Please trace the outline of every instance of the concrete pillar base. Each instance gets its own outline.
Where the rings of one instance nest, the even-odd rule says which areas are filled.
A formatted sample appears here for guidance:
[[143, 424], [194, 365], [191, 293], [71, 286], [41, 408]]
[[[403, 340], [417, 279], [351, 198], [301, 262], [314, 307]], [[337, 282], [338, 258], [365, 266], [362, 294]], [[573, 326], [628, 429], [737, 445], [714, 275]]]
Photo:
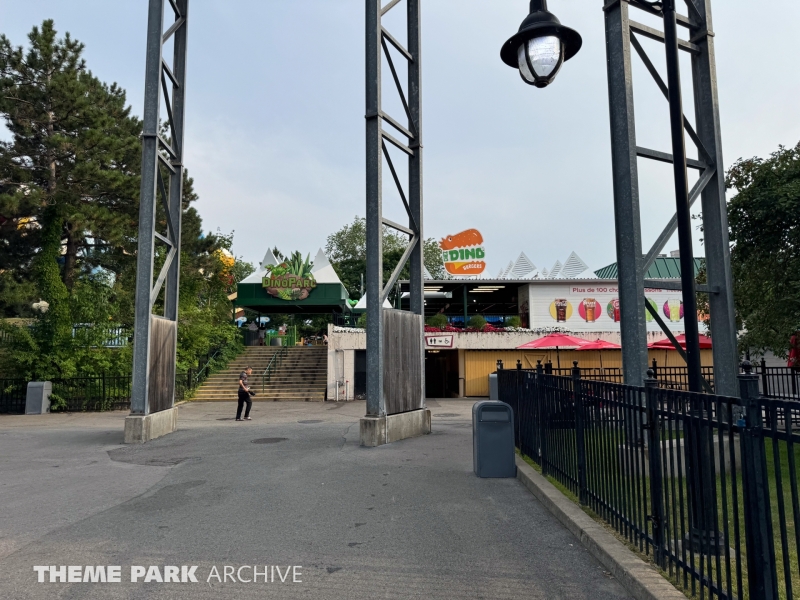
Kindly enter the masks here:
[[124, 444], [141, 444], [176, 431], [177, 427], [178, 407], [173, 408], [147, 415], [137, 415], [133, 414], [126, 417], [124, 428]]
[[361, 446], [374, 447], [405, 439], [426, 435], [431, 432], [431, 411], [426, 408], [399, 414], [380, 417], [367, 416], [360, 420], [360, 436]]

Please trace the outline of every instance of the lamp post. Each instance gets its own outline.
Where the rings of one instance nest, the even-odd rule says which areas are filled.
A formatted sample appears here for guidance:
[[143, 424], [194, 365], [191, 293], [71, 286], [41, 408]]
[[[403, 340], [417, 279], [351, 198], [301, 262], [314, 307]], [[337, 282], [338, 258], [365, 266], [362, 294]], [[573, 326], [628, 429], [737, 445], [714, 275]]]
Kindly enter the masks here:
[[[664, 23], [663, 41], [666, 49], [667, 82], [665, 91], [669, 104], [672, 146], [672, 156], [663, 155], [659, 158], [672, 162], [676, 197], [676, 222], [679, 241], [681, 274], [689, 390], [699, 394], [702, 390], [702, 382], [692, 239], [690, 202], [685, 141], [686, 124], [683, 111], [679, 57], [678, 23], [675, 0], [630, 0], [631, 4], [662, 16]], [[522, 23], [518, 32], [505, 43], [500, 52], [504, 63], [518, 70], [524, 82], [543, 89], [552, 82], [565, 61], [573, 57], [581, 48], [581, 37], [577, 32], [563, 25], [547, 8], [547, 0], [531, 0], [530, 13]], [[715, 494], [710, 476], [712, 465], [709, 450], [709, 430], [701, 425], [704, 416], [703, 402], [697, 399], [691, 406], [691, 422], [686, 440], [687, 466], [692, 508], [692, 526], [688, 537], [693, 547], [706, 553], [716, 554], [725, 545], [714, 518]], [[642, 347], [638, 352], [647, 351]]]

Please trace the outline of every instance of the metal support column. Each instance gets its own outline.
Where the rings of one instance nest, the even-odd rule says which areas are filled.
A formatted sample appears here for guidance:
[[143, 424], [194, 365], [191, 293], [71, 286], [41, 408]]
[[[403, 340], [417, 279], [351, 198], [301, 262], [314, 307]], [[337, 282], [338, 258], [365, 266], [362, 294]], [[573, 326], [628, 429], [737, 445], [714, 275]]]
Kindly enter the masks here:
[[[143, 135], [142, 172], [140, 194], [140, 216], [138, 238], [132, 396], [131, 401], [131, 415], [146, 415], [150, 413], [151, 327], [154, 307], [164, 286], [164, 314], [167, 320], [176, 323], [178, 314], [181, 196], [183, 172], [183, 135], [185, 96], [188, 0], [168, 0], [174, 14], [174, 21], [164, 31], [164, 14], [165, 0], [149, 0]], [[165, 140], [159, 133], [161, 101], [166, 105], [170, 141]], [[163, 59], [163, 44], [174, 36], [174, 53], [172, 69]], [[170, 387], [166, 394], [174, 401], [174, 379], [161, 383]], [[154, 273], [156, 260], [163, 256], [163, 264], [154, 282]], [[166, 373], [174, 373], [175, 352], [165, 358], [172, 361]], [[165, 171], [169, 173], [169, 193], [163, 175]], [[156, 241], [163, 245], [163, 253], [157, 250]], [[159, 227], [165, 228], [165, 234], [159, 233]], [[162, 209], [158, 206], [159, 197]]]
[[[408, 52], [413, 57], [408, 66], [408, 99], [410, 114], [410, 120], [417, 135], [408, 145], [415, 153], [409, 157], [409, 192], [410, 222], [415, 222], [419, 241], [412, 251], [410, 258], [410, 311], [419, 315], [425, 316], [424, 303], [424, 263], [423, 242], [424, 238], [423, 219], [422, 105], [421, 22], [420, 0], [407, 0]], [[425, 343], [423, 337], [420, 341], [421, 349], [421, 373], [425, 373]], [[424, 406], [425, 393], [423, 376], [419, 383]]]
[[[421, 55], [420, 0], [407, 0], [407, 49], [382, 24], [382, 17], [399, 4], [402, 0], [366, 0], [366, 170], [367, 339], [367, 417], [381, 417], [387, 413], [383, 387], [384, 371], [384, 337], [383, 304], [395, 286], [406, 264], [410, 264], [410, 311], [424, 316], [423, 246], [422, 241], [423, 224], [421, 108]], [[388, 281], [383, 279], [382, 240], [384, 226], [409, 236], [409, 244]], [[408, 217], [408, 226], [384, 218], [382, 208], [383, 164], [385, 160]], [[382, 70], [384, 60], [388, 66], [406, 117], [397, 120], [382, 110]], [[409, 180], [404, 186], [394, 165], [388, 146], [407, 154], [409, 162]], [[393, 61], [398, 58], [408, 62], [407, 91], [403, 88]], [[410, 388], [419, 390], [424, 403], [424, 375], [419, 382], [411, 382]], [[424, 374], [424, 340], [419, 339], [422, 358], [419, 373]], [[386, 130], [385, 126], [392, 127], [392, 134]]]
[[675, 0], [664, 0], [663, 7], [664, 33], [668, 82], [668, 92], [675, 190], [676, 202], [676, 216], [680, 253], [682, 295], [684, 308], [684, 320], [689, 391], [702, 392], [701, 382], [702, 378], [699, 345], [699, 330], [697, 318], [697, 301], [695, 289], [694, 259], [691, 215], [684, 130], [685, 125], [684, 121], [680, 72], [677, 21]]
[[700, 22], [692, 39], [700, 51], [692, 56], [695, 114], [698, 136], [717, 168], [701, 194], [704, 232], [704, 241], [709, 288], [720, 290], [710, 295], [711, 332], [713, 341], [714, 373], [714, 384], [716, 393], [728, 396], [738, 396], [737, 371], [738, 355], [730, 257], [730, 246], [723, 164], [721, 133], [713, 32], [710, 0], [700, 0], [693, 3], [697, 9], [695, 17]]
[[383, 392], [383, 327], [382, 294], [383, 288], [382, 225], [382, 119], [380, 114], [381, 100], [381, 0], [366, 0], [366, 243], [367, 345], [366, 359], [367, 363], [367, 416], [385, 416], [385, 402]]
[[[184, 139], [186, 83], [186, 71], [188, 35], [187, 27], [183, 25], [174, 33], [172, 71], [175, 81], [168, 81], [162, 68], [161, 79], [165, 97], [169, 98], [166, 89], [171, 84], [172, 93], [171, 112], [169, 118], [172, 146], [177, 155], [171, 164], [175, 170], [170, 174], [169, 191], [169, 213], [175, 236], [174, 241], [178, 250], [168, 272], [166, 286], [165, 318], [177, 322], [179, 297], [181, 232], [184, 166], [182, 162]], [[176, 4], [184, 19], [188, 19], [188, 0], [176, 0]]]
[[624, 382], [631, 385], [643, 385], [647, 368], [647, 346], [641, 230], [639, 198], [638, 173], [630, 44], [629, 9], [627, 2], [621, 1], [607, 6], [605, 13], [606, 43], [611, 135], [615, 224], [621, 322], [621, 338]]

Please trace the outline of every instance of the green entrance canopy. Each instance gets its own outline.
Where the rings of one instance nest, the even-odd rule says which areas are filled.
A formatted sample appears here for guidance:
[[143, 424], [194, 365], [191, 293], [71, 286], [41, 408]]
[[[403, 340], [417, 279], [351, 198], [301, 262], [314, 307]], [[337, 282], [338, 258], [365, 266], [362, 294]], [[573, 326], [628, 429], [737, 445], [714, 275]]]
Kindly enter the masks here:
[[289, 262], [279, 263], [272, 251], [268, 251], [263, 260], [255, 272], [237, 285], [237, 296], [234, 306], [247, 308], [260, 313], [319, 314], [350, 311], [349, 295], [321, 248], [310, 266], [310, 272], [294, 273], [303, 270], [303, 265], [294, 265]]

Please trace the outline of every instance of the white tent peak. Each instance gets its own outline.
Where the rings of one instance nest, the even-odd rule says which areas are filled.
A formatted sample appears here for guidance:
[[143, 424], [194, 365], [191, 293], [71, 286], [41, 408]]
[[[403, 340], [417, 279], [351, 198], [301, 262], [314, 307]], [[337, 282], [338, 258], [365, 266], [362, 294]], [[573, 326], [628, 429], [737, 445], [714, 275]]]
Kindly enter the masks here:
[[557, 260], [550, 272], [550, 277], [553, 278], [557, 277], [560, 273], [562, 268], [562, 264]]
[[521, 252], [512, 270], [512, 274], [515, 279], [523, 279], [537, 269], [536, 267], [532, 262], [525, 254], [524, 252]]
[[[366, 311], [367, 307], [367, 298], [366, 294], [360, 298], [357, 303], [353, 308], [354, 311]], [[391, 309], [393, 307], [388, 300], [384, 300], [383, 308], [387, 308]]]
[[574, 278], [589, 269], [588, 267], [577, 254], [573, 250], [566, 261], [561, 272], [564, 278]]
[[267, 266], [274, 266], [278, 264], [278, 262], [275, 256], [272, 251], [273, 250], [268, 250], [263, 259], [260, 265], [260, 270], [265, 270]]
[[341, 281], [321, 248], [320, 248], [314, 260], [312, 271], [312, 275], [318, 284], [338, 283], [341, 284]]

